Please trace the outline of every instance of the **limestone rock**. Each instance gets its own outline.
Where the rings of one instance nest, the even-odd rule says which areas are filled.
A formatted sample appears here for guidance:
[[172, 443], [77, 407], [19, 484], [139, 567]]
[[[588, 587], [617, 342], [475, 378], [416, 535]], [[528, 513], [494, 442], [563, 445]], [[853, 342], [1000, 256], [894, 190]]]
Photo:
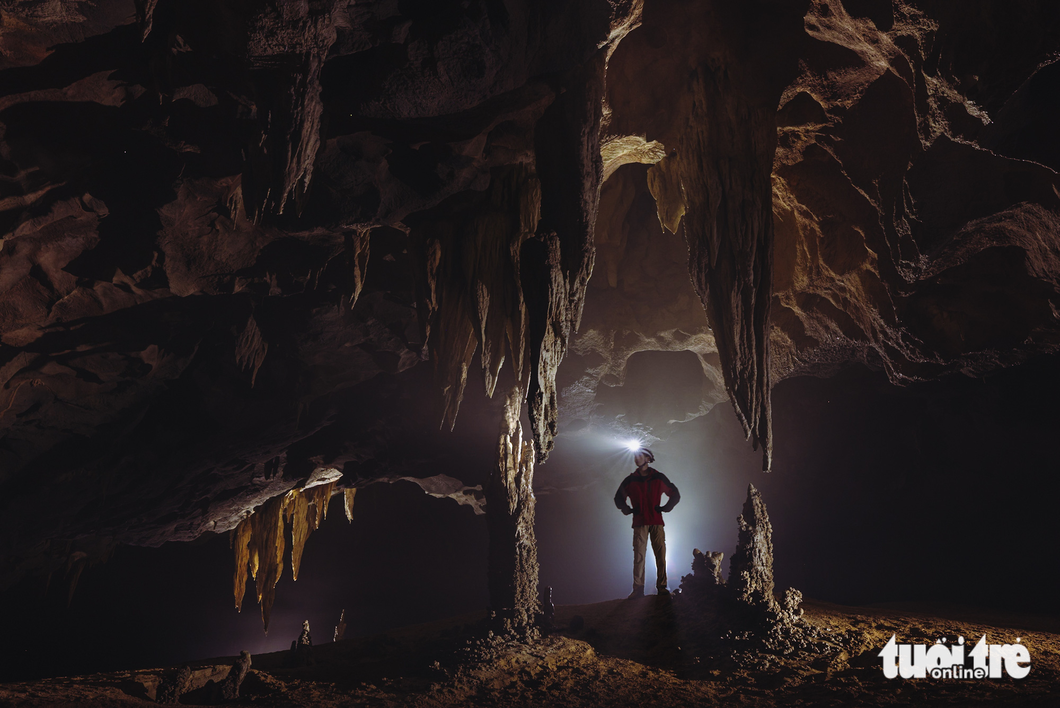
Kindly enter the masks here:
[[543, 590], [540, 604], [541, 608], [540, 620], [539, 624], [543, 632], [551, 632], [555, 627], [555, 606], [553, 603], [553, 588], [547, 585]]
[[[573, 3], [354, 3], [332, 0], [286, 6], [153, 0], [125, 1], [7, 4], [0, 44], [0, 343], [0, 586], [104, 554], [119, 544], [157, 545], [233, 530], [258, 510], [233, 538], [241, 588], [258, 558], [256, 589], [265, 609], [282, 564], [284, 524], [296, 526], [294, 571], [315, 518], [307, 496], [286, 517], [269, 501], [303, 487], [317, 468], [357, 471], [359, 487], [383, 476], [423, 479], [438, 473], [387, 440], [401, 430], [395, 399], [428, 410], [441, 389], [444, 421], [453, 423], [477, 351], [487, 394], [514, 381], [528, 407], [534, 456], [543, 463], [561, 429], [642, 425], [662, 436], [727, 399], [770, 467], [770, 385], [788, 376], [831, 374], [851, 362], [882, 370], [897, 385], [959, 371], [972, 377], [1058, 350], [1060, 189], [1055, 92], [1060, 14], [1056, 3], [939, 2], [935, 0], [702, 0], [589, 0]], [[620, 400], [666, 357], [691, 365], [678, 410], [638, 410]], [[424, 490], [483, 510], [481, 478]], [[439, 376], [434, 389], [414, 377], [429, 357]]]
[[180, 697], [191, 690], [192, 672], [190, 666], [184, 665], [162, 680], [156, 692], [156, 702], [163, 704], [174, 704], [179, 703]]
[[749, 483], [748, 496], [743, 508], [743, 512], [738, 518], [738, 540], [737, 547], [731, 559], [728, 586], [735, 600], [746, 605], [772, 609], [777, 605], [774, 596], [772, 530], [765, 504], [756, 488]]
[[286, 660], [287, 666], [302, 667], [316, 663], [313, 654], [313, 645], [310, 630], [309, 622], [307, 619], [303, 624], [301, 633], [297, 639], [292, 641], [290, 650]]
[[333, 638], [334, 643], [344, 640], [346, 628], [345, 610], [341, 610], [340, 617], [338, 622], [334, 629]]
[[243, 681], [246, 677], [251, 667], [251, 654], [247, 651], [242, 651], [240, 655], [234, 663], [225, 679], [220, 683], [220, 698], [224, 701], [230, 701], [238, 699], [240, 687]]
[[692, 574], [681, 577], [680, 590], [682, 594], [686, 593], [695, 600], [701, 600], [705, 596], [719, 596], [720, 591], [725, 585], [721, 570], [724, 553], [720, 552], [709, 551], [704, 553], [698, 549], [693, 549]]
[[491, 616], [494, 632], [521, 634], [531, 633], [538, 610], [538, 567], [536, 536], [534, 530], [536, 499], [532, 490], [535, 457], [533, 441], [523, 440], [519, 416], [521, 409], [521, 397], [517, 388], [509, 392], [506, 402], [505, 417], [501, 427], [496, 469], [492, 473], [486, 489], [487, 510], [486, 519], [489, 532], [489, 550], [487, 574], [491, 603]]

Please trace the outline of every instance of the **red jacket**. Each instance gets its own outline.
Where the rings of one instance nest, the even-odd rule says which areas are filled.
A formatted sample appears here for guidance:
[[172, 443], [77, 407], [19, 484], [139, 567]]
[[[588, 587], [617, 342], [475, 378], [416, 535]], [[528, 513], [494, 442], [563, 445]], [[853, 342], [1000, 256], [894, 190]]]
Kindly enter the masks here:
[[[676, 486], [662, 473], [649, 467], [648, 474], [643, 476], [636, 472], [632, 473], [622, 481], [614, 498], [616, 506], [622, 510], [628, 509], [626, 498], [632, 503], [633, 517], [633, 527], [656, 525], [664, 525], [662, 512], [670, 512], [680, 499], [680, 494]], [[668, 503], [661, 507], [661, 495], [664, 493], [668, 495]]]

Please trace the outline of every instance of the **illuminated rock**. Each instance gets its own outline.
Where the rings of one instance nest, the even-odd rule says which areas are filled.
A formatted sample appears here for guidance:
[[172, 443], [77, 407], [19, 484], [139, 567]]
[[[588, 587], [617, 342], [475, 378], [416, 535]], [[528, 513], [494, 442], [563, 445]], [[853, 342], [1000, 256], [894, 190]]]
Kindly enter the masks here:
[[681, 577], [681, 592], [693, 594], [714, 593], [725, 584], [721, 571], [721, 564], [725, 553], [710, 551], [705, 553], [694, 548], [692, 566], [693, 574]]
[[508, 394], [500, 437], [496, 469], [492, 472], [486, 490], [487, 511], [486, 518], [490, 537], [487, 575], [491, 606], [491, 620], [496, 632], [524, 634], [531, 632], [539, 609], [537, 544], [534, 526], [536, 500], [532, 489], [535, 457], [533, 442], [522, 438], [522, 427], [520, 422], [521, 400], [518, 388]]
[[292, 575], [296, 581], [305, 543], [312, 531], [316, 530], [326, 516], [327, 508], [334, 490], [334, 482], [303, 490], [294, 490], [271, 499], [244, 519], [232, 533], [232, 543], [235, 564], [234, 581], [235, 604], [237, 611], [241, 610], [247, 577], [255, 579], [257, 599], [260, 605], [264, 628], [267, 633], [272, 606], [275, 596], [275, 587], [281, 576], [285, 550], [285, 519], [292, 539], [291, 560]]
[[[959, 13], [938, 2], [653, 2], [506, 3], [504, 13], [461, 4], [324, 2], [280, 8], [158, 0], [140, 4], [135, 25], [125, 3], [103, 0], [73, 8], [22, 2], [6, 9], [0, 60], [3, 174], [0, 268], [0, 539], [0, 586], [32, 573], [51, 574], [123, 544], [154, 546], [233, 530], [236, 605], [252, 577], [266, 619], [290, 527], [294, 572], [327, 500], [278, 501], [321, 469], [350, 470], [359, 487], [384, 477], [415, 479], [426, 492], [484, 510], [483, 478], [443, 481], [428, 460], [409, 461], [396, 412], [372, 413], [407, 395], [410, 408], [429, 410], [442, 390], [441, 420], [453, 424], [478, 352], [487, 394], [513, 379], [527, 405], [537, 463], [545, 461], [558, 431], [630, 421], [627, 381], [677, 355], [693, 366], [679, 412], [656, 416], [662, 434], [728, 400], [770, 467], [770, 385], [792, 375], [828, 375], [853, 362], [883, 371], [897, 384], [959, 372], [975, 376], [1057, 350], [1060, 210], [1055, 106], [1047, 100], [1057, 72], [1056, 6], [1039, 2], [1014, 13], [1005, 4], [969, 0]], [[436, 388], [409, 382], [427, 357], [438, 373]]]
[[772, 529], [765, 506], [760, 494], [753, 485], [748, 485], [748, 496], [743, 508], [743, 512], [738, 518], [738, 543], [730, 562], [728, 588], [734, 599], [748, 605], [772, 608], [777, 604], [774, 597]]
[[333, 641], [336, 642], [342, 641], [344, 638], [347, 625], [346, 622], [344, 609], [340, 612], [340, 617], [338, 622], [334, 629], [333, 637]]
[[290, 650], [286, 660], [287, 666], [300, 667], [307, 666], [314, 663], [313, 650], [313, 645], [310, 631], [309, 620], [303, 622], [302, 630], [298, 638], [292, 641]]

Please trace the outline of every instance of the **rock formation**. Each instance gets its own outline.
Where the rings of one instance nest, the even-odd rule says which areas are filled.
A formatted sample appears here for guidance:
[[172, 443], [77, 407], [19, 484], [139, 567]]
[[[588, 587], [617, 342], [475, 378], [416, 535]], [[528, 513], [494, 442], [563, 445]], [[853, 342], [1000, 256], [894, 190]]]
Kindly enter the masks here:
[[523, 634], [532, 631], [538, 611], [538, 570], [537, 547], [534, 525], [536, 499], [532, 489], [535, 457], [533, 443], [522, 439], [522, 428], [518, 418], [521, 407], [518, 390], [509, 393], [500, 437], [497, 468], [493, 471], [486, 489], [487, 521], [490, 537], [488, 567], [487, 571], [491, 602], [491, 622], [495, 632]]
[[189, 666], [183, 665], [162, 680], [156, 691], [156, 701], [161, 704], [174, 704], [179, 703], [180, 697], [191, 690], [192, 672]]
[[[532, 478], [562, 431], [640, 425], [659, 438], [726, 399], [771, 468], [770, 385], [788, 376], [830, 374], [853, 361], [884, 372], [897, 384], [958, 372], [974, 377], [1059, 348], [1060, 150], [1055, 134], [1060, 11], [1054, 3], [968, 1], [958, 10], [938, 0], [593, 0], [577, 3], [364, 3], [330, 0], [298, 5], [102, 0], [94, 3], [10, 3], [0, 33], [0, 584], [81, 566], [123, 543], [151, 546], [234, 530], [236, 605], [253, 576], [265, 624], [291, 528], [293, 574], [327, 504], [320, 479], [352, 509], [354, 489], [377, 481], [415, 480], [429, 494], [490, 510], [492, 604], [505, 620], [523, 627], [536, 610]], [[492, 477], [455, 478], [415, 451], [413, 418], [424, 410], [451, 429], [476, 359], [503, 434]], [[690, 379], [673, 411], [633, 411], [623, 398], [662, 355], [681, 358]], [[430, 390], [415, 377], [427, 357], [436, 379]], [[524, 404], [531, 430], [524, 441], [519, 420]]]
[[750, 606], [763, 606], [771, 608], [775, 605], [773, 571], [772, 529], [764, 502], [754, 485], [748, 485], [748, 495], [741, 515], [737, 518], [739, 532], [736, 550], [730, 561], [728, 586], [735, 600]]
[[541, 610], [539, 626], [545, 633], [555, 630], [555, 606], [553, 603], [553, 590], [552, 586], [547, 586], [542, 590], [541, 604]]
[[769, 651], [785, 653], [809, 647], [820, 632], [802, 622], [802, 592], [789, 587], [780, 602], [774, 594], [772, 528], [764, 502], [756, 487], [749, 485], [743, 512], [737, 519], [739, 532], [737, 546], [730, 560], [728, 584], [723, 581], [721, 569], [724, 553], [693, 550], [692, 574], [683, 576], [678, 597], [696, 617], [701, 635], [695, 641], [708, 644], [733, 639], [752, 640]]
[[343, 608], [340, 614], [340, 617], [337, 624], [334, 629], [333, 637], [333, 641], [336, 642], [342, 641], [345, 637], [345, 633], [347, 625], [345, 617], [345, 612]]
[[240, 688], [250, 669], [252, 663], [249, 651], [242, 651], [240, 655], [234, 663], [225, 679], [221, 682], [219, 692], [221, 701], [233, 701], [239, 698], [239, 694]]
[[698, 549], [693, 549], [692, 574], [682, 577], [680, 590], [682, 594], [686, 592], [691, 596], [706, 596], [717, 595], [725, 585], [721, 570], [721, 564], [725, 553], [712, 551], [704, 553]]
[[313, 650], [313, 645], [310, 631], [309, 620], [303, 622], [302, 630], [298, 638], [292, 641], [290, 650], [286, 660], [287, 666], [298, 667], [303, 667], [314, 663]]
[[320, 526], [327, 513], [327, 508], [334, 490], [334, 483], [330, 482], [301, 490], [294, 490], [270, 500], [261, 508], [251, 513], [236, 527], [231, 536], [235, 559], [234, 590], [236, 610], [241, 610], [248, 575], [255, 580], [257, 597], [260, 606], [264, 628], [267, 633], [271, 610], [274, 600], [275, 587], [281, 576], [285, 554], [285, 527], [289, 527], [292, 546], [290, 557], [292, 576], [296, 581], [304, 545], [309, 535]]

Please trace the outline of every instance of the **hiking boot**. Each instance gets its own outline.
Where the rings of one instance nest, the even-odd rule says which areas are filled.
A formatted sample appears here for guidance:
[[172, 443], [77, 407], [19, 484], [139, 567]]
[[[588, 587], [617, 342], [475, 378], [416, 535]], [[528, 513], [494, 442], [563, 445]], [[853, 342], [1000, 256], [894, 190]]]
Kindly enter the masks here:
[[634, 588], [632, 592], [628, 595], [626, 599], [634, 599], [644, 597], [644, 591], [642, 587], [640, 588]]

